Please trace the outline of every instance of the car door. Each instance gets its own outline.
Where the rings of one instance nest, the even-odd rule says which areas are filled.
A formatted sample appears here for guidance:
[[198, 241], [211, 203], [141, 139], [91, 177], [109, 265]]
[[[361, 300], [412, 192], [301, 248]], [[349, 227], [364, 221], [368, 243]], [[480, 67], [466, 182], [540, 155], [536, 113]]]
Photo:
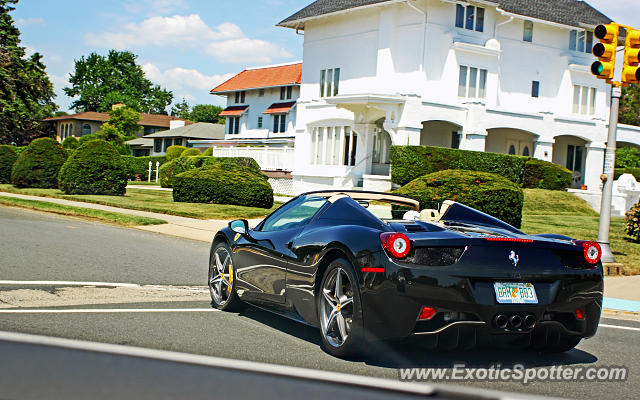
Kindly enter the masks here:
[[236, 288], [241, 299], [248, 301], [284, 303], [285, 297], [287, 260], [294, 256], [290, 248], [291, 243], [299, 234], [303, 228], [327, 201], [323, 198], [312, 196], [301, 196], [277, 210], [247, 235], [239, 237], [234, 246], [234, 262], [236, 270]]

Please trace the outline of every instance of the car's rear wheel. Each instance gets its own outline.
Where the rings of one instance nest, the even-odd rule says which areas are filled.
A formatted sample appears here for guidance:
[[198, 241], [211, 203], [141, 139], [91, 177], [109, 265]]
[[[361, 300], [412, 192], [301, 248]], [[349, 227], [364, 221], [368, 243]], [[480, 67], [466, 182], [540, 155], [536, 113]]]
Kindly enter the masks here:
[[239, 309], [242, 303], [238, 297], [235, 288], [235, 272], [233, 265], [230, 249], [226, 243], [222, 242], [216, 245], [211, 253], [208, 277], [208, 286], [212, 301], [212, 306], [225, 311], [233, 311]]
[[324, 272], [319, 291], [316, 297], [317, 306], [320, 323], [321, 335], [324, 349], [333, 356], [344, 357], [357, 354], [361, 348], [363, 336], [362, 312], [359, 291], [357, 285], [357, 279], [349, 261], [341, 258], [333, 261]]

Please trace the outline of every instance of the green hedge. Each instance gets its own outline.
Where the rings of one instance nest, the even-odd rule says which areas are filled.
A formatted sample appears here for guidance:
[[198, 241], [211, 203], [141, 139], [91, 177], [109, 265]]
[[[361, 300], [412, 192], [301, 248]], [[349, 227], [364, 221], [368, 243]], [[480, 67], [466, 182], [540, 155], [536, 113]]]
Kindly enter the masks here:
[[31, 142], [25, 151], [20, 154], [13, 167], [11, 178], [13, 185], [19, 188], [57, 188], [58, 184], [57, 177], [60, 169], [67, 158], [67, 153], [56, 140], [49, 138], [39, 138]]
[[636, 242], [640, 241], [640, 203], [636, 203], [632, 208], [625, 213], [625, 233], [631, 237]]
[[166, 156], [154, 156], [136, 157], [125, 155], [121, 156], [127, 167], [128, 177], [129, 180], [135, 180], [136, 175], [140, 175], [141, 180], [146, 181], [148, 177], [149, 160], [152, 162], [152, 180], [155, 179], [156, 162], [160, 162], [160, 166], [166, 163]]
[[67, 160], [62, 167], [58, 177], [59, 187], [64, 193], [77, 195], [81, 194], [104, 195], [124, 195], [126, 191], [128, 169], [122, 157], [112, 145], [102, 140], [92, 140], [81, 145]]
[[518, 228], [521, 227], [522, 211], [524, 196], [523, 191], [518, 185], [499, 175], [479, 171], [457, 170], [445, 170], [422, 176], [413, 180], [404, 186], [394, 191], [394, 193], [411, 196], [419, 200], [421, 204], [421, 208], [438, 209], [444, 200], [453, 200], [493, 216]]
[[78, 148], [79, 144], [78, 139], [72, 136], [65, 138], [62, 143], [62, 147], [65, 149], [70, 150], [74, 150]]
[[208, 148], [204, 151], [203, 155], [206, 156], [213, 156], [213, 148], [211, 147], [209, 148]]
[[572, 172], [569, 170], [556, 164], [536, 159], [530, 159], [525, 165], [523, 180], [523, 188], [535, 188], [551, 190], [563, 190], [571, 186], [572, 180]]
[[196, 156], [192, 157], [182, 157], [168, 162], [160, 167], [160, 183], [162, 187], [167, 188], [172, 187], [172, 178], [176, 175], [189, 170], [204, 167], [206, 168], [212, 166], [225, 165], [232, 166], [237, 165], [246, 167], [256, 172], [260, 172], [260, 167], [254, 159], [247, 157], [226, 157], [216, 158], [208, 156]]
[[640, 168], [634, 168], [629, 167], [625, 168], [615, 168], [614, 173], [614, 179], [617, 179], [616, 180], [622, 175], [626, 173], [632, 174], [635, 178], [636, 180], [640, 182]]
[[18, 158], [18, 154], [13, 146], [5, 145], [0, 145], [0, 183], [6, 184], [11, 182], [11, 173], [13, 166]]
[[273, 191], [267, 180], [262, 177], [261, 173], [247, 167], [227, 164], [193, 169], [173, 176], [173, 199], [177, 202], [204, 203], [226, 204], [266, 208], [271, 208], [273, 204]]
[[177, 145], [173, 145], [168, 147], [165, 153], [166, 153], [166, 157], [167, 161], [170, 161], [177, 158], [181, 156], [181, 155], [187, 148], [184, 146]]
[[187, 148], [181, 153], [180, 157], [184, 157], [201, 156], [203, 155], [201, 151], [199, 149], [193, 148]]

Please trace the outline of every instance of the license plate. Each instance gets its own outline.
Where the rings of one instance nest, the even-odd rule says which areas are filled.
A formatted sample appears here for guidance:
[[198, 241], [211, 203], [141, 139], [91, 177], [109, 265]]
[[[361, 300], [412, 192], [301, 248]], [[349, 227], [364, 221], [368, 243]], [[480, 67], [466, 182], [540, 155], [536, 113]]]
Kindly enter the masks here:
[[534, 286], [530, 283], [526, 283], [496, 282], [494, 285], [495, 292], [498, 303], [521, 304], [537, 304], [538, 302]]

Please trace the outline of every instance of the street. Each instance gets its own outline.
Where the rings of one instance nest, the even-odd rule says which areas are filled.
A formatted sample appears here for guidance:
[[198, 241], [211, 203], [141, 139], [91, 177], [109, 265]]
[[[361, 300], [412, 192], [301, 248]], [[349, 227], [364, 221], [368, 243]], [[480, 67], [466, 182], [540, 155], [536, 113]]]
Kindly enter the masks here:
[[[627, 382], [538, 382], [525, 385], [514, 382], [467, 382], [463, 384], [502, 391], [571, 398], [633, 398], [639, 385], [640, 353], [637, 344], [640, 337], [640, 321], [603, 318], [597, 336], [585, 341], [575, 350], [559, 355], [541, 355], [528, 351], [508, 351], [486, 348], [465, 352], [427, 351], [412, 343], [376, 343], [366, 356], [356, 360], [341, 360], [327, 355], [320, 347], [320, 337], [317, 330], [249, 306], [240, 313], [227, 313], [211, 309], [206, 291], [202, 290], [205, 282], [209, 246], [205, 243], [22, 210], [0, 208], [0, 282], [0, 296], [20, 289], [22, 298], [30, 299], [30, 306], [19, 310], [10, 308], [10, 304], [0, 303], [0, 331], [18, 332], [175, 351], [393, 379], [398, 379], [398, 367], [450, 368], [461, 361], [469, 367], [488, 367], [497, 363], [507, 366], [522, 362], [526, 367], [577, 366], [624, 366], [630, 368]], [[59, 295], [69, 285], [46, 282], [33, 285], [10, 281], [50, 281], [117, 282], [145, 285], [160, 285], [175, 295], [163, 300], [157, 296], [131, 295], [132, 302], [125, 302], [117, 296], [101, 295], [105, 302], [83, 302], [83, 297], [77, 297], [62, 307], [50, 302], [37, 303], [43, 298], [36, 293]], [[87, 299], [92, 297], [92, 290], [115, 291], [127, 288], [97, 286], [96, 288], [84, 288]]]

